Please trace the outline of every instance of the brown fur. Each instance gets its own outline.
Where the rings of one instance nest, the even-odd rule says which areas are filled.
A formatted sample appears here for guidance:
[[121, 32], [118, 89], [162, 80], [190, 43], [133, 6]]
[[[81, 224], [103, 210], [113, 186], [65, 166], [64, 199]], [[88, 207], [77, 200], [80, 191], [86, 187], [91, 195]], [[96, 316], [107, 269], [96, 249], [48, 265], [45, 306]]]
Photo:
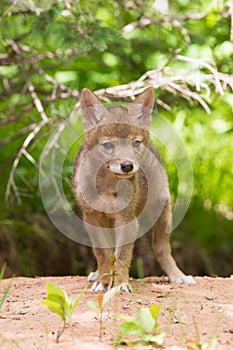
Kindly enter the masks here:
[[[153, 247], [156, 257], [164, 271], [168, 276], [171, 282], [178, 283], [195, 283], [191, 276], [186, 276], [180, 271], [171, 255], [169, 228], [171, 221], [171, 203], [166, 172], [163, 166], [158, 152], [149, 140], [149, 129], [154, 101], [153, 88], [148, 88], [132, 103], [127, 107], [113, 107], [106, 109], [97, 97], [88, 89], [83, 90], [81, 98], [81, 105], [83, 113], [83, 122], [85, 134], [85, 141], [78, 153], [74, 168], [73, 185], [73, 191], [82, 209], [84, 223], [93, 244], [93, 251], [97, 260], [97, 272], [89, 274], [89, 280], [94, 281], [93, 289], [97, 291], [104, 290], [112, 284], [111, 273], [113, 266], [112, 260], [114, 256], [115, 284], [121, 285], [123, 291], [132, 291], [128, 282], [129, 274], [129, 268], [132, 256], [133, 243], [137, 236], [139, 225], [138, 219], [145, 207], [146, 203], [150, 202], [145, 219], [152, 220], [153, 232]], [[129, 204], [124, 207], [118, 207], [118, 202], [123, 204], [125, 200]], [[140, 143], [139, 147], [134, 145], [135, 140]], [[105, 144], [110, 141], [111, 147]]]

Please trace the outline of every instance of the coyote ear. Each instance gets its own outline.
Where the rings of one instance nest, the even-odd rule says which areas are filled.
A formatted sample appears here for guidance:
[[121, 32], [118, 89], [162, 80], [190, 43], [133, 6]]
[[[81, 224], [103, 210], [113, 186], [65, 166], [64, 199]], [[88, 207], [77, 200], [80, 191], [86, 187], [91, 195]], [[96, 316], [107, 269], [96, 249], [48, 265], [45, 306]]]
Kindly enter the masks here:
[[135, 101], [128, 106], [128, 111], [131, 117], [137, 118], [147, 127], [149, 127], [151, 120], [151, 114], [153, 109], [154, 103], [154, 89], [151, 87], [149, 87], [135, 99]]
[[96, 95], [91, 91], [87, 88], [84, 88], [82, 91], [80, 101], [81, 107], [83, 114], [83, 125], [85, 130], [89, 129], [99, 124], [101, 120], [107, 118], [108, 116], [108, 112], [107, 110]]

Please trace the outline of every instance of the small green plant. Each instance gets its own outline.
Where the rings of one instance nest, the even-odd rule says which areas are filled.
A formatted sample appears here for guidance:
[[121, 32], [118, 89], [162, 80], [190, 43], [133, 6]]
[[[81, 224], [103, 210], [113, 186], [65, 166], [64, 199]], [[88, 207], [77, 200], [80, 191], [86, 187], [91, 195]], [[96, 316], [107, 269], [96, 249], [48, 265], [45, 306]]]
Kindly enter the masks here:
[[[0, 311], [6, 299], [12, 284], [12, 281], [8, 284], [7, 288], [4, 293], [0, 301]], [[2, 280], [5, 272], [6, 267], [6, 263], [4, 263], [0, 272], [0, 281]]]
[[63, 327], [59, 330], [58, 331], [56, 337], [56, 342], [58, 343], [60, 338], [64, 331], [67, 326], [70, 326], [71, 318], [72, 315], [79, 301], [86, 290], [88, 286], [87, 284], [83, 289], [77, 296], [74, 300], [68, 297], [65, 291], [61, 288], [55, 284], [53, 284], [47, 281], [46, 284], [47, 295], [45, 300], [44, 300], [40, 303], [44, 305], [52, 312], [58, 315], [63, 322]]
[[87, 306], [95, 312], [98, 318], [99, 324], [99, 340], [102, 341], [103, 329], [104, 328], [103, 323], [103, 311], [104, 307], [120, 290], [120, 286], [117, 286], [112, 288], [104, 294], [100, 293], [98, 293], [97, 299], [97, 303], [93, 301], [89, 301], [87, 302]]
[[137, 343], [141, 343], [142, 345], [146, 345], [150, 344], [157, 347], [162, 345], [166, 333], [162, 332], [158, 332], [159, 325], [158, 325], [157, 321], [160, 309], [160, 305], [153, 304], [148, 308], [141, 308], [136, 316], [119, 316], [126, 321], [120, 324], [119, 335], [117, 341], [115, 345], [116, 347], [123, 343], [128, 345]]

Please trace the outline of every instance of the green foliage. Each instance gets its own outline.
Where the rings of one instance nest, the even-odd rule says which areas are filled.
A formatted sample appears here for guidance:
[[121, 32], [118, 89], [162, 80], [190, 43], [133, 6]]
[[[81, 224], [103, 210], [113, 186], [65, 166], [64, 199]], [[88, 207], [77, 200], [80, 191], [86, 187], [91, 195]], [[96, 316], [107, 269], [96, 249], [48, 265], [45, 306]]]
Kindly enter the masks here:
[[46, 299], [41, 302], [41, 304], [46, 305], [49, 310], [59, 316], [59, 317], [63, 322], [63, 327], [57, 334], [56, 341], [59, 342], [59, 339], [62, 334], [63, 333], [68, 322], [70, 322], [72, 315], [78, 303], [82, 296], [85, 292], [87, 288], [87, 286], [79, 293], [75, 299], [73, 299], [69, 298], [64, 290], [55, 284], [53, 284], [47, 281], [46, 286], [47, 293], [46, 298]]
[[[140, 341], [142, 345], [152, 344], [155, 346], [162, 346], [163, 340], [166, 334], [163, 332], [158, 332], [159, 326], [157, 322], [160, 309], [160, 305], [156, 304], [152, 304], [149, 308], [141, 308], [136, 316], [124, 316], [125, 322], [121, 323], [119, 331], [119, 335], [118, 339], [117, 344], [122, 343], [131, 344]], [[138, 340], [137, 335], [139, 338]]]
[[81, 293], [80, 292], [74, 300], [73, 300], [67, 296], [66, 292], [64, 291], [58, 286], [47, 281], [46, 285], [47, 295], [45, 300], [40, 303], [46, 306], [47, 306], [50, 311], [58, 315], [62, 321], [70, 321], [72, 315], [79, 301], [86, 290], [87, 287], [84, 288]]
[[[11, 287], [12, 283], [13, 282], [10, 282], [7, 287], [4, 293], [3, 294], [2, 298], [0, 300], [0, 311], [6, 299]], [[4, 263], [1, 269], [0, 274], [0, 283], [2, 279], [3, 279], [6, 267], [6, 264]]]

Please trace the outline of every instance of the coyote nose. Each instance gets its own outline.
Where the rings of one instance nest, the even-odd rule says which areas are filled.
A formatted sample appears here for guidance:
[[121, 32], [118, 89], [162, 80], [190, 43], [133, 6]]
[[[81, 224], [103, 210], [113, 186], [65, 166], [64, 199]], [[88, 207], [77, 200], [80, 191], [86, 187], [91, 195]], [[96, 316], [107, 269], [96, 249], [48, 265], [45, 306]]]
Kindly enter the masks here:
[[121, 163], [121, 169], [124, 173], [128, 173], [132, 171], [134, 167], [132, 163], [128, 161]]

